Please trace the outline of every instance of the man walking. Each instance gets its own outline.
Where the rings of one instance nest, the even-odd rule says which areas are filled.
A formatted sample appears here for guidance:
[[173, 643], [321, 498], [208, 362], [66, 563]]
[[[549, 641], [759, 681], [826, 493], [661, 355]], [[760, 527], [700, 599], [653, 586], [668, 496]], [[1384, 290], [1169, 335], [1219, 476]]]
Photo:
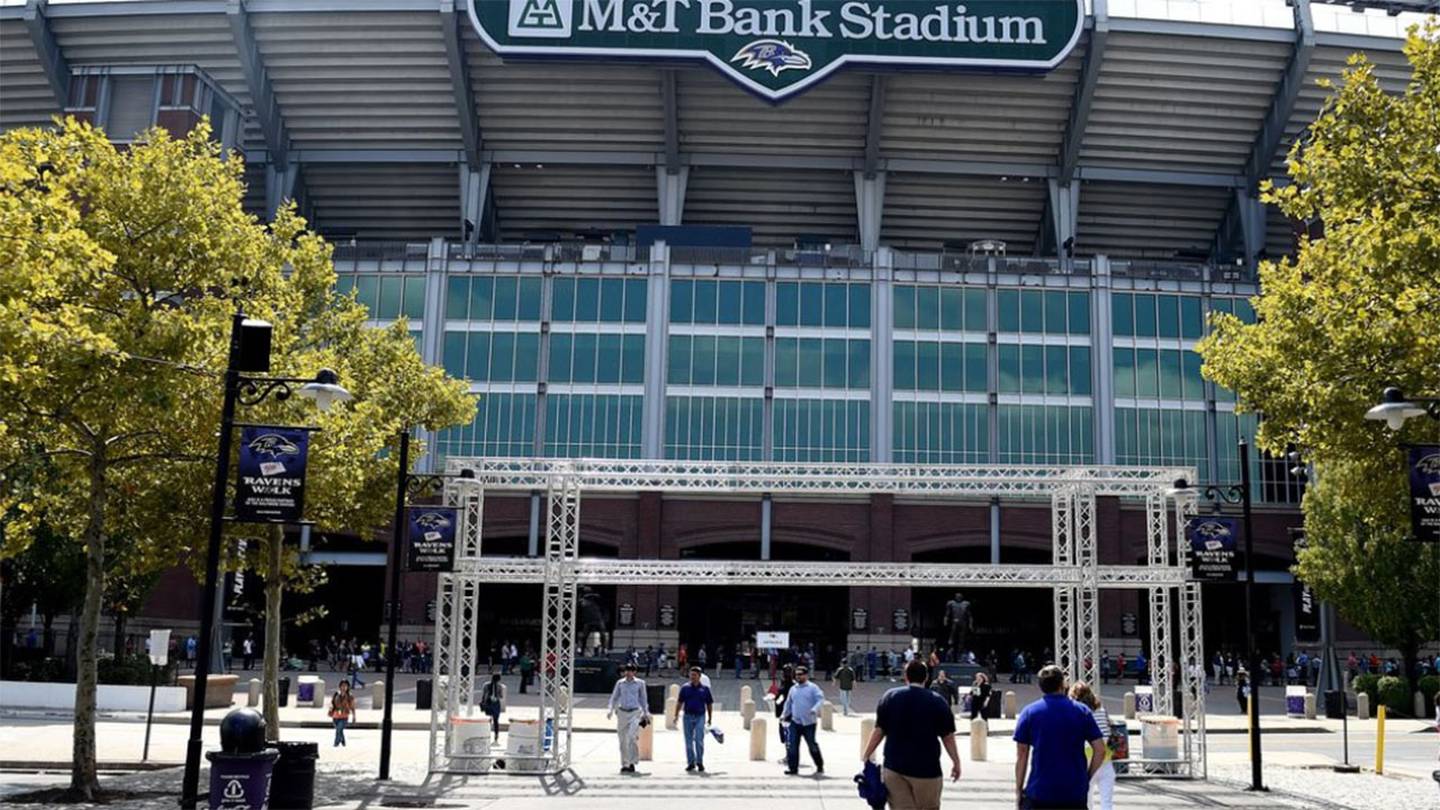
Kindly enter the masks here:
[[802, 666], [795, 668], [796, 682], [791, 688], [785, 701], [781, 717], [782, 722], [789, 720], [790, 726], [786, 736], [787, 758], [787, 775], [798, 775], [800, 740], [804, 738], [817, 775], [824, 774], [823, 759], [816, 737], [817, 723], [824, 699], [823, 691], [815, 684], [810, 681], [808, 669]]
[[883, 777], [892, 810], [939, 810], [943, 783], [940, 761], [940, 748], [942, 743], [951, 763], [950, 778], [957, 781], [961, 775], [961, 764], [956, 745], [954, 717], [944, 699], [924, 687], [929, 671], [922, 662], [912, 661], [904, 671], [905, 686], [888, 690], [877, 706], [876, 723], [862, 756], [862, 762], [868, 762], [883, 739], [885, 744]]
[[701, 682], [702, 672], [701, 667], [690, 667], [689, 682], [679, 690], [674, 719], [678, 722], [683, 711], [683, 733], [687, 763], [686, 772], [705, 772], [703, 760], [705, 730], [713, 721], [713, 698], [710, 688]]
[[621, 758], [620, 773], [635, 773], [639, 757], [638, 742], [640, 725], [650, 722], [645, 682], [636, 677], [636, 664], [626, 663], [623, 669], [623, 677], [616, 682], [608, 703], [607, 719], [615, 718]]
[[850, 716], [851, 696], [855, 680], [855, 673], [847, 660], [842, 659], [841, 664], [834, 674], [834, 678], [840, 691], [842, 710], [844, 716]]
[[[1065, 673], [1059, 666], [1048, 665], [1039, 672], [1039, 683], [1043, 694], [1041, 699], [1025, 707], [1018, 717], [1013, 737], [1017, 747], [1015, 774], [1017, 805], [1027, 810], [1087, 808], [1090, 780], [1105, 762], [1106, 739], [1089, 708], [1071, 700], [1066, 691]], [[1083, 750], [1087, 742], [1091, 747], [1091, 755], [1087, 766]], [[1035, 766], [1027, 771], [1033, 751]]]

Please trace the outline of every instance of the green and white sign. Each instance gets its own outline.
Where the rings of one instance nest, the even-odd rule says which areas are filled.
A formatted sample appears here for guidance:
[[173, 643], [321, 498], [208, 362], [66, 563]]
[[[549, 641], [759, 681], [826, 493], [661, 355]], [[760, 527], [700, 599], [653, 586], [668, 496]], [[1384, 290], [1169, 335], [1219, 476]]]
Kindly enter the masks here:
[[1046, 71], [1060, 64], [1076, 45], [1084, 25], [1083, 0], [970, 0], [964, 3], [929, 0], [470, 0], [470, 17], [483, 41], [501, 57], [613, 58], [624, 59], [707, 61], [749, 91], [776, 102], [811, 87], [847, 63], [892, 68]]

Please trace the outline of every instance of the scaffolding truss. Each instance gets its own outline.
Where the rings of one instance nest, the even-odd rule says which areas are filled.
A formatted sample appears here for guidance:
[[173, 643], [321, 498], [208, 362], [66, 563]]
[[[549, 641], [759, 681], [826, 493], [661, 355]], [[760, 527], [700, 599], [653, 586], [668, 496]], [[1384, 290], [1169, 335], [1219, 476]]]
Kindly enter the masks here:
[[[474, 478], [448, 477], [444, 497], [447, 504], [459, 507], [461, 520], [454, 571], [438, 577], [435, 619], [434, 676], [429, 763], [432, 774], [488, 772], [495, 759], [489, 748], [488, 724], [475, 724], [475, 672], [479, 658], [476, 621], [484, 583], [539, 583], [542, 587], [538, 733], [543, 742], [533, 755], [505, 756], [508, 772], [557, 774], [570, 766], [578, 584], [637, 584], [934, 587], [973, 586], [1046, 588], [1052, 590], [1056, 663], [1100, 692], [1099, 593], [1106, 589], [1137, 589], [1147, 592], [1155, 714], [1180, 716], [1184, 748], [1180, 758], [1132, 760], [1129, 774], [1203, 778], [1205, 774], [1203, 667], [1200, 584], [1190, 580], [1169, 530], [1171, 501], [1178, 527], [1196, 504], [1167, 495], [1176, 478], [1194, 479], [1194, 471], [1187, 468], [837, 465], [700, 462], [451, 458], [447, 471], [473, 470]], [[1005, 496], [1017, 499], [1050, 499], [1052, 518], [1052, 565], [1012, 565], [623, 559], [578, 557], [581, 494], [648, 491], [697, 494], [867, 495], [880, 494], [941, 499]], [[543, 491], [547, 501], [544, 554], [541, 558], [482, 557], [481, 530], [485, 492]], [[1101, 495], [1143, 500], [1147, 513], [1147, 557], [1144, 566], [1099, 565], [1095, 499]], [[1171, 687], [1173, 596], [1179, 597], [1181, 707], [1174, 707]], [[483, 735], [465, 732], [483, 725]]]

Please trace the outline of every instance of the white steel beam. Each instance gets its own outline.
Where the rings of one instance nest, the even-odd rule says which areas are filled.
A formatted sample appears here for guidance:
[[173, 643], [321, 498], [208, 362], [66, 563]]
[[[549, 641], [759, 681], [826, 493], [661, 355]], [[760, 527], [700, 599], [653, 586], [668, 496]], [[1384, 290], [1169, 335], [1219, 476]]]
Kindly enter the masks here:
[[1100, 76], [1110, 29], [1108, 14], [1108, 0], [1093, 0], [1090, 37], [1060, 153], [1058, 178], [1062, 184], [1068, 185], [1073, 181]]
[[473, 166], [480, 166], [482, 142], [477, 109], [472, 89], [462, 37], [462, 25], [468, 25], [468, 21], [461, 20], [454, 0], [439, 0], [439, 8], [444, 45], [458, 120], [467, 161]]
[[22, 11], [22, 19], [28, 31], [45, 76], [55, 97], [57, 107], [64, 109], [68, 104], [69, 87], [71, 72], [50, 26], [47, 0], [27, 0]]
[[285, 168], [289, 166], [289, 139], [272, 85], [264, 65], [255, 35], [249, 21], [247, 5], [243, 0], [227, 0], [225, 11], [244, 78], [251, 97], [252, 106], [266, 144], [265, 163]]

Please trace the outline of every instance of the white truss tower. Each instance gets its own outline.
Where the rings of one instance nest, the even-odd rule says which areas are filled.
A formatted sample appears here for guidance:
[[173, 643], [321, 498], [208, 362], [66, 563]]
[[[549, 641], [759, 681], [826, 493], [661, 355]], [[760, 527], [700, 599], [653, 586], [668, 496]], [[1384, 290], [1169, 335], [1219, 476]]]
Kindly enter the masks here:
[[[1199, 584], [1190, 580], [1172, 543], [1168, 492], [1177, 478], [1194, 479], [1194, 471], [1182, 468], [842, 465], [700, 462], [451, 458], [447, 471], [473, 470], [475, 478], [447, 478], [445, 503], [461, 507], [460, 540], [453, 573], [441, 574], [437, 587], [430, 751], [430, 772], [469, 773], [489, 771], [494, 759], [487, 745], [471, 744], [456, 729], [475, 719], [476, 620], [485, 582], [536, 583], [542, 585], [539, 724], [546, 743], [539, 757], [505, 757], [508, 772], [558, 773], [569, 768], [578, 584], [635, 584], [940, 587], [965, 585], [1046, 588], [1054, 601], [1055, 662], [1099, 691], [1099, 593], [1108, 589], [1143, 589], [1148, 596], [1156, 714], [1172, 714], [1180, 708], [1185, 751], [1181, 760], [1132, 760], [1131, 774], [1204, 777], [1204, 694], [1196, 675], [1203, 656]], [[1003, 565], [731, 560], [633, 560], [578, 557], [581, 494], [648, 491], [669, 493], [850, 495], [879, 494], [940, 499], [977, 496], [1051, 500], [1053, 561], [1051, 565]], [[547, 522], [543, 558], [483, 557], [480, 542], [485, 492], [528, 492], [545, 491]], [[1097, 496], [1143, 499], [1147, 510], [1147, 565], [1099, 565], [1096, 512]], [[1171, 693], [1172, 595], [1179, 593], [1182, 705], [1174, 708]], [[1176, 526], [1194, 509], [1194, 503], [1174, 503]]]

